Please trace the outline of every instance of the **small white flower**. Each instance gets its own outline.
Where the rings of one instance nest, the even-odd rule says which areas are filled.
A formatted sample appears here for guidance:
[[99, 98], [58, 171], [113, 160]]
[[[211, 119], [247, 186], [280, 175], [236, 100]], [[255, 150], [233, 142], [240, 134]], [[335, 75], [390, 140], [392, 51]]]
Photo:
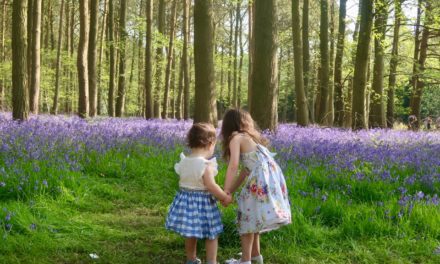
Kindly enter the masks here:
[[97, 259], [100, 257], [98, 255], [94, 253], [90, 253], [89, 256], [93, 259]]

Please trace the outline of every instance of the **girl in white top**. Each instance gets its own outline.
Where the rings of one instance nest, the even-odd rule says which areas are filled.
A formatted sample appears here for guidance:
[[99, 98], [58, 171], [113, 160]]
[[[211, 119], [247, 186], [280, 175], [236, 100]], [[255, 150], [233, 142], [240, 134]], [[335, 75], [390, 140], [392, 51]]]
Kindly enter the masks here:
[[212, 125], [204, 123], [197, 123], [192, 126], [187, 136], [187, 141], [188, 145], [191, 149], [190, 155], [186, 156], [182, 153], [180, 156], [181, 160], [175, 166], [175, 170], [180, 177], [179, 184], [180, 190], [175, 197], [173, 202], [170, 207], [166, 222], [166, 228], [176, 232], [185, 238], [185, 247], [187, 260], [186, 264], [196, 264], [202, 262], [196, 256], [196, 249], [197, 239], [206, 239], [206, 255], [208, 264], [212, 264], [217, 263], [218, 236], [223, 230], [220, 213], [217, 205], [216, 198], [226, 204], [232, 202], [232, 197], [223, 191], [216, 183], [214, 178], [217, 174], [217, 163], [215, 158], [208, 160], [213, 154], [216, 142], [216, 130]]

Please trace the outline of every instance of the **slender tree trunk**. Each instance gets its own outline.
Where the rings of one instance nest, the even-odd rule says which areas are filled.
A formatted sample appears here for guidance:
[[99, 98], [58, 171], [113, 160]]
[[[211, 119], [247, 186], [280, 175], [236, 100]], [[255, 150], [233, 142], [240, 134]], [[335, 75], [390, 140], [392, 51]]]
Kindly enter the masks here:
[[[303, 74], [304, 90], [307, 102], [307, 106], [309, 114], [310, 120], [313, 124], [315, 122], [314, 118], [313, 103], [312, 104], [313, 99], [313, 93], [308, 91], [314, 86], [309, 86], [310, 74], [310, 61], [309, 38], [309, 0], [304, 0], [303, 3], [302, 29], [302, 45], [303, 67]], [[310, 93], [312, 96], [309, 96]]]
[[55, 82], [55, 88], [52, 111], [51, 109], [52, 114], [57, 115], [58, 111], [59, 88], [60, 75], [61, 67], [61, 56], [62, 38], [63, 34], [62, 30], [63, 18], [64, 4], [64, 0], [61, 0], [60, 10], [60, 14], [58, 38], [57, 49], [56, 67]]
[[147, 0], [146, 7], [146, 37], [145, 60], [145, 115], [146, 119], [150, 119], [154, 117], [153, 91], [152, 68], [152, 27], [153, 5], [153, 0]]
[[89, 30], [89, 0], [80, 0], [80, 35], [78, 47], [77, 67], [78, 71], [78, 80], [79, 92], [78, 115], [83, 118], [88, 117], [89, 113], [88, 77], [87, 58], [87, 53]]
[[307, 101], [304, 89], [303, 59], [302, 54], [303, 51], [301, 33], [301, 25], [299, 11], [299, 0], [292, 0], [292, 32], [293, 40], [294, 62], [294, 67], [296, 96], [297, 120], [298, 125], [303, 126], [307, 126], [309, 122], [308, 117], [308, 112]]
[[183, 118], [183, 112], [182, 114], [183, 106], [182, 102], [183, 94], [183, 85], [184, 87], [183, 80], [184, 76], [183, 75], [183, 55], [181, 55], [181, 59], [179, 72], [178, 91], [177, 103], [176, 110], [176, 117], [179, 121], [180, 120]]
[[254, 52], [252, 74], [252, 81], [251, 114], [261, 129], [266, 129], [275, 130], [277, 126], [277, 86], [278, 82], [277, 78], [278, 74], [277, 61], [277, 9], [275, 0], [255, 1], [255, 18], [253, 28], [256, 29], [254, 33], [255, 47]]
[[[154, 118], [160, 118], [160, 98], [161, 88], [163, 84], [162, 78], [164, 50], [163, 44], [158, 44], [156, 50], [156, 73], [155, 71], [156, 86], [154, 92]], [[165, 0], [159, 0], [158, 21], [158, 30], [161, 36], [165, 36], [165, 13], [166, 5]]]
[[175, 107], [176, 103], [176, 73], [177, 57], [178, 57], [175, 49], [174, 54], [174, 58], [172, 62], [172, 71], [171, 82], [170, 87], [172, 91], [171, 102], [171, 118], [175, 119], [176, 117]]
[[[70, 10], [69, 1], [65, 0], [64, 4], [65, 10], [65, 29], [64, 33], [65, 35], [65, 39], [64, 50], [66, 54], [69, 54], [70, 42]], [[66, 81], [68, 82], [64, 85], [65, 89], [64, 102], [63, 100], [64, 113], [68, 113], [69, 111], [69, 103], [70, 105], [68, 94], [69, 96], [70, 89], [69, 91], [70, 81]], [[67, 80], [70, 76], [70, 71], [71, 71], [70, 67], [65, 67], [64, 72], [65, 70], [65, 72]], [[52, 112], [55, 105], [55, 100], [54, 100], [51, 111]]]
[[237, 1], [236, 5], [235, 24], [235, 28], [234, 33], [235, 31], [234, 40], [234, 44], [233, 65], [233, 78], [232, 99], [232, 105], [233, 107], [237, 107], [238, 103], [237, 86], [238, 72], [237, 70], [238, 66], [238, 38], [239, 30], [240, 12], [241, 2]]
[[339, 5], [340, 9], [339, 14], [339, 21], [337, 42], [336, 51], [335, 65], [334, 80], [335, 102], [335, 122], [336, 126], [342, 127], [344, 123], [344, 112], [343, 91], [342, 68], [343, 56], [344, 50], [345, 30], [346, 8], [346, 4], [347, 0], [341, 0]]
[[183, 32], [184, 38], [183, 45], [182, 58], [183, 62], [182, 62], [184, 82], [184, 119], [187, 120], [190, 118], [190, 69], [189, 71], [188, 52], [189, 32], [190, 16], [189, 18], [191, 2], [190, 0], [184, 0], [184, 14], [183, 21], [184, 19], [183, 28]]
[[420, 42], [420, 53], [418, 63], [418, 67], [416, 73], [416, 89], [413, 91], [411, 99], [411, 115], [415, 115], [417, 119], [415, 125], [418, 130], [420, 126], [421, 114], [420, 116], [421, 108], [421, 99], [425, 82], [423, 79], [423, 75], [425, 70], [425, 64], [427, 57], [428, 44], [430, 35], [430, 29], [432, 21], [431, 6], [431, 0], [426, 0], [425, 5], [425, 20], [422, 32], [422, 36]]
[[172, 12], [170, 22], [170, 27], [168, 51], [167, 62], [165, 76], [165, 87], [162, 110], [163, 110], [162, 114], [162, 118], [166, 119], [167, 117], [168, 119], [169, 101], [169, 94], [171, 79], [171, 70], [174, 57], [173, 53], [174, 49], [175, 26], [175, 24], [177, 13], [177, 0], [173, 0]]
[[414, 43], [413, 64], [413, 68], [412, 72], [413, 72], [411, 81], [413, 90], [416, 90], [417, 75], [417, 71], [419, 66], [418, 63], [419, 59], [420, 47], [420, 33], [421, 17], [422, 11], [421, 4], [423, 0], [418, 0], [417, 11], [417, 17], [415, 27]]
[[359, 129], [368, 128], [366, 110], [366, 98], [367, 70], [370, 46], [373, 14], [373, 0], [362, 0], [360, 8], [360, 22], [359, 39], [357, 45], [356, 58], [353, 82], [353, 92], [352, 115], [352, 128], [356, 130]]
[[237, 107], [241, 107], [242, 101], [241, 102], [242, 86], [242, 76], [243, 62], [244, 52], [243, 37], [242, 39], [243, 31], [243, 17], [240, 16], [239, 39], [240, 55], [239, 60], [238, 75], [237, 100]]
[[328, 90], [327, 118], [326, 123], [329, 126], [333, 126], [335, 113], [334, 115], [335, 108], [334, 110], [334, 78], [333, 80], [334, 74], [334, 63], [335, 57], [334, 59], [335, 49], [335, 39], [334, 35], [335, 21], [334, 16], [335, 12], [335, 8], [334, 8], [336, 0], [330, 0], [330, 42], [329, 67], [330, 71], [329, 72], [329, 78], [330, 80]]
[[[5, 61], [5, 36], [6, 20], [7, 20], [6, 16], [7, 4], [7, 0], [3, 0], [2, 5], [1, 27], [0, 46], [0, 63], [6, 62]], [[5, 109], [5, 105], [4, 101], [5, 95], [5, 85], [4, 74], [0, 72], [0, 111], [6, 110]]]
[[31, 49], [32, 59], [31, 57], [32, 62], [30, 84], [30, 92], [29, 96], [30, 102], [29, 107], [31, 112], [38, 115], [39, 107], [40, 79], [40, 57], [41, 35], [41, 18], [42, 4], [42, 0], [34, 0], [32, 8], [32, 42], [31, 40], [32, 45]]
[[233, 11], [231, 8], [230, 13], [230, 30], [228, 48], [229, 52], [228, 57], [228, 69], [227, 67], [228, 73], [227, 81], [228, 83], [228, 98], [227, 96], [228, 105], [229, 107], [232, 103], [233, 79], [233, 69], [232, 71], [233, 64], [232, 66], [233, 59], [232, 61], [233, 53], [233, 36], [234, 32], [233, 21]]
[[[70, 57], [73, 61], [74, 55], [75, 45], [75, 41], [74, 37], [75, 33], [75, 9], [76, 1], [72, 0], [74, 1], [71, 1], [71, 15], [70, 20], [71, 18], [70, 25], [70, 53]], [[71, 69], [70, 74], [70, 103], [70, 113], [73, 113], [74, 111], [75, 106], [74, 101], [77, 82], [77, 81], [74, 75], [74, 73]]]
[[126, 53], [126, 39], [127, 35], [126, 26], [126, 20], [127, 0], [121, 0], [120, 14], [119, 25], [120, 30], [119, 45], [120, 50], [119, 51], [119, 72], [118, 91], [116, 101], [116, 109], [115, 113], [117, 117], [123, 117], [123, 111], [125, 103], [125, 93], [126, 95], [125, 79]]
[[[142, 70], [144, 66], [143, 63], [143, 32], [140, 28], [138, 31], [138, 77], [137, 75], [138, 83], [138, 109], [139, 107], [138, 115], [145, 117], [145, 104], [144, 100], [145, 98], [145, 94], [144, 83], [142, 79], [142, 74], [143, 74]], [[141, 0], [139, 8], [139, 17], [143, 17], [143, 12], [145, 12], [144, 6], [144, 2], [145, 1]]]
[[18, 120], [27, 120], [28, 118], [29, 104], [28, 97], [26, 55], [27, 51], [26, 42], [27, 30], [26, 28], [27, 20], [26, 12], [27, 4], [27, 0], [13, 0], [12, 5], [12, 89], [13, 119]]
[[402, 15], [401, 5], [404, 0], [394, 0], [395, 10], [395, 19], [394, 28], [392, 49], [390, 63], [390, 72], [388, 85], [387, 98], [387, 128], [393, 128], [394, 122], [394, 92], [396, 84], [396, 74], [398, 62], [398, 57], [399, 51], [398, 53], [400, 30], [400, 26]]
[[195, 74], [195, 105], [194, 122], [207, 122], [217, 126], [216, 100], [215, 95], [215, 82], [213, 49], [214, 45], [213, 32], [213, 0], [195, 0], [194, 13], [194, 52]]
[[328, 0], [321, 0], [321, 5], [320, 39], [321, 70], [320, 79], [320, 97], [319, 118], [317, 121], [321, 124], [327, 124], [328, 107], [329, 99], [329, 77], [330, 69], [328, 44], [329, 38], [328, 30], [329, 26], [328, 17]]
[[[26, 38], [27, 44], [27, 71], [28, 83], [27, 81], [28, 89], [28, 93], [29, 99], [31, 96], [30, 92], [31, 88], [31, 83], [33, 67], [32, 55], [33, 49], [33, 5], [35, 0], [28, 0], [27, 9], [27, 40]], [[29, 104], [29, 111], [30, 109], [30, 102]]]
[[89, 34], [88, 57], [88, 68], [89, 94], [89, 111], [90, 117], [95, 117], [97, 113], [97, 101], [98, 97], [97, 86], [97, 69], [96, 65], [97, 49], [98, 41], [97, 43], [98, 31], [98, 22], [99, 4], [99, 0], [90, 0], [90, 30]]
[[248, 38], [249, 47], [248, 54], [248, 98], [247, 102], [249, 112], [251, 112], [251, 108], [252, 86], [252, 79], [253, 63], [254, 65], [253, 60], [255, 45], [254, 34], [254, 30], [253, 25], [254, 27], [255, 13], [255, 1], [253, 0], [249, 0], [249, 4], [248, 11], [249, 9], [248, 20], [248, 25], [249, 29]]
[[97, 79], [98, 77], [97, 84], [97, 114], [100, 115], [102, 114], [102, 90], [101, 86], [102, 70], [104, 43], [105, 34], [106, 28], [105, 21], [106, 23], [107, 4], [107, 0], [104, 0], [104, 11], [102, 15], [101, 28], [100, 41], [99, 56], [98, 63], [99, 61], [98, 70], [98, 74]]
[[108, 102], [108, 116], [115, 116], [114, 102], [115, 86], [116, 63], [115, 42], [114, 35], [114, 1], [109, 0], [109, 4], [108, 25], [108, 43], [110, 52], [109, 79]]
[[370, 97], [370, 116], [369, 114], [370, 127], [377, 128], [375, 127], [386, 128], [386, 123], [385, 102], [383, 89], [384, 69], [384, 44], [386, 28], [386, 24], [388, 11], [387, 5], [385, 3], [376, 0], [375, 7], [376, 8], [375, 13], [376, 13], [374, 25], [374, 42], [375, 46], [374, 51], [374, 65], [373, 74], [372, 93]]

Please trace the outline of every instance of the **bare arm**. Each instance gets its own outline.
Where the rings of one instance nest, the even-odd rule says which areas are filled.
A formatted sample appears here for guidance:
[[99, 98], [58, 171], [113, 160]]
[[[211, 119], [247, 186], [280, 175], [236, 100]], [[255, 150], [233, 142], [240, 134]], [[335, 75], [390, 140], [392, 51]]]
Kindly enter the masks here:
[[219, 200], [223, 202], [224, 201], [228, 201], [230, 198], [227, 193], [223, 191], [219, 185], [215, 182], [214, 177], [213, 171], [212, 167], [208, 165], [203, 176], [204, 185], [205, 185], [209, 192], [213, 195]]
[[239, 176], [238, 177], [234, 182], [231, 187], [230, 192], [232, 193], [236, 191], [243, 182], [245, 178], [249, 175], [249, 171], [247, 169], [243, 168], [240, 172]]
[[234, 137], [230, 142], [229, 146], [230, 150], [230, 157], [228, 166], [226, 174], [225, 184], [224, 185], [225, 192], [230, 193], [231, 193], [234, 185], [235, 177], [238, 171], [239, 166], [240, 150], [240, 137]]

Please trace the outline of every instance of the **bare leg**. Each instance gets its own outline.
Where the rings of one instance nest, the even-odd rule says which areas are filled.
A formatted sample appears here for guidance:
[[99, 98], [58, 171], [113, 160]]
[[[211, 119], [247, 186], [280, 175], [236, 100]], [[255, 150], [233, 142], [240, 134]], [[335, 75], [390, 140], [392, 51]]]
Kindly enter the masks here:
[[192, 261], [196, 259], [196, 253], [197, 239], [195, 238], [186, 238], [185, 241], [185, 248], [187, 260], [191, 260]]
[[258, 233], [254, 233], [254, 238], [252, 246], [252, 251], [251, 256], [254, 257], [259, 256], [261, 254], [260, 251], [260, 234]]
[[247, 261], [251, 261], [252, 245], [253, 247], [254, 234], [252, 233], [247, 233], [249, 234], [245, 234], [241, 235], [241, 242], [242, 254], [241, 261], [243, 262]]
[[205, 243], [206, 247], [206, 258], [208, 263], [217, 263], [217, 255], [218, 243], [218, 239], [216, 238], [212, 240], [206, 239]]

